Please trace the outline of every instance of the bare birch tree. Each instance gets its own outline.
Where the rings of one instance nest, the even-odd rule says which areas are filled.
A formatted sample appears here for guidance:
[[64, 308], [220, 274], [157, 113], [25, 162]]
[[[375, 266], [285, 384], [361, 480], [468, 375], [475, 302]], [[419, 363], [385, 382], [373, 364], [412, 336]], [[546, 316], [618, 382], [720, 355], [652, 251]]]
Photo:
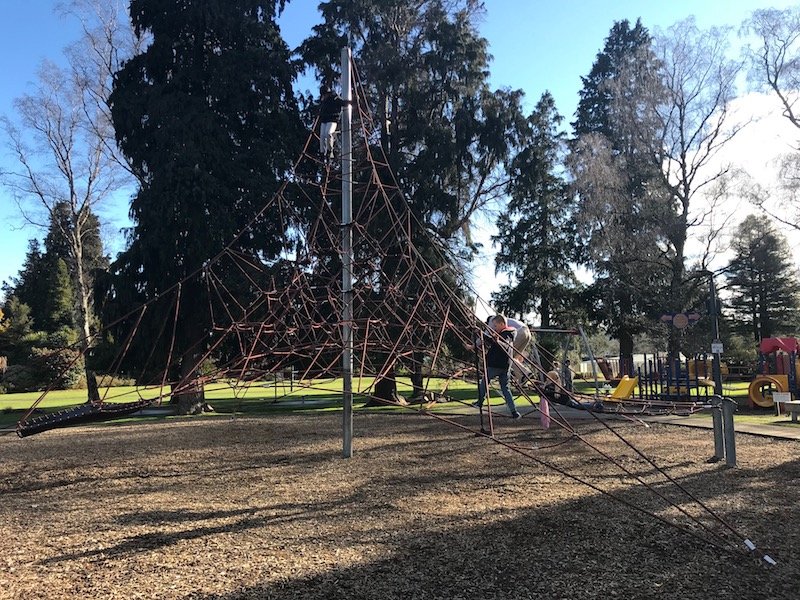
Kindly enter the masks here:
[[[754, 36], [758, 43], [745, 46], [745, 53], [749, 68], [748, 78], [757, 90], [770, 92], [778, 99], [785, 119], [800, 133], [800, 6], [794, 6], [781, 10], [772, 8], [755, 11], [742, 27], [742, 34]], [[772, 189], [754, 185], [748, 190], [752, 201], [777, 221], [800, 231], [800, 141], [793, 149], [780, 155], [778, 159], [779, 172], [777, 185]], [[780, 204], [780, 211], [773, 208]]]
[[[648, 120], [648, 130], [654, 123], [660, 142], [651, 153], [661, 170], [664, 211], [661, 231], [660, 258], [665, 275], [665, 309], [674, 312], [685, 311], [697, 300], [701, 280], [694, 271], [709, 262], [709, 253], [713, 250], [708, 240], [719, 236], [720, 220], [714, 227], [715, 210], [710, 209], [729, 188], [728, 182], [736, 173], [729, 161], [725, 161], [721, 151], [746, 124], [731, 113], [731, 103], [736, 93], [735, 83], [742, 64], [728, 58], [728, 28], [699, 29], [691, 17], [653, 35], [653, 51], [659, 63], [656, 83], [646, 74], [636, 74], [644, 103], [624, 103], [624, 110], [630, 111], [622, 119], [632, 124], [636, 123], [637, 115]], [[678, 352], [679, 340], [670, 332], [670, 352]], [[686, 248], [691, 239], [698, 242], [698, 254], [694, 256]], [[648, 92], [648, 83], [654, 83], [654, 93]], [[630, 114], [631, 106], [637, 110]]]
[[654, 50], [661, 63], [663, 87], [667, 90], [666, 102], [653, 105], [663, 138], [662, 151], [657, 158], [662, 168], [665, 185], [673, 197], [676, 221], [666, 237], [672, 252], [672, 294], [677, 301], [686, 273], [686, 243], [694, 230], [707, 223], [707, 212], [694, 206], [699, 196], [711, 191], [715, 183], [734, 174], [730, 161], [719, 160], [722, 149], [745, 125], [738, 119], [731, 117], [730, 102], [736, 97], [735, 81], [742, 65], [727, 58], [729, 30], [723, 28], [699, 29], [692, 17], [654, 36]]
[[[98, 208], [125, 185], [127, 173], [122, 169], [114, 151], [114, 138], [107, 103], [112, 78], [133, 39], [129, 25], [117, 18], [122, 3], [103, 3], [96, 0], [76, 0], [60, 7], [63, 11], [79, 18], [83, 26], [83, 37], [66, 51], [67, 67], [61, 67], [50, 61], [41, 63], [33, 90], [14, 100], [15, 118], [4, 116], [1, 121], [9, 148], [16, 162], [16, 168], [2, 175], [2, 184], [13, 193], [25, 221], [44, 230], [52, 224], [57, 227], [69, 254], [65, 258], [73, 280], [75, 324], [79, 333], [81, 349], [85, 356], [92, 343], [92, 277], [85, 260], [86, 243], [97, 224], [95, 217]], [[95, 375], [87, 366], [86, 373], [89, 402], [100, 402]]]

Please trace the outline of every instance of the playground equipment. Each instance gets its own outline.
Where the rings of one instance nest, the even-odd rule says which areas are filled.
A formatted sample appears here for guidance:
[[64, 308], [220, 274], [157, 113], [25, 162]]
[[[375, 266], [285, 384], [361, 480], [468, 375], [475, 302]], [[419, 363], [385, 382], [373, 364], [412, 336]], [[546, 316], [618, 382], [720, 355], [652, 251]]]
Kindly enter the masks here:
[[150, 406], [155, 401], [150, 399], [129, 403], [111, 403], [95, 404], [87, 403], [74, 407], [32, 418], [19, 425], [16, 432], [20, 437], [26, 437], [43, 431], [75, 424], [113, 420], [126, 415], [132, 414]]
[[759, 345], [759, 363], [756, 377], [752, 381], [748, 390], [748, 398], [751, 405], [767, 408], [774, 407], [773, 392], [788, 392], [796, 395], [800, 393], [797, 388], [798, 356], [798, 350], [800, 350], [800, 339], [788, 337], [790, 338], [764, 338]]
[[627, 400], [631, 398], [638, 384], [639, 380], [638, 376], [630, 377], [626, 375], [622, 377], [619, 383], [609, 396], [608, 396], [603, 400], [608, 401], [615, 402]]
[[[612, 401], [633, 399], [645, 401], [706, 401], [713, 394], [714, 388], [711, 357], [706, 355], [698, 355], [692, 358], [675, 358], [671, 360], [663, 354], [634, 354], [631, 367], [626, 373], [617, 359], [597, 360], [609, 384], [616, 382], [617, 386], [607, 399]], [[727, 377], [729, 370], [725, 363], [720, 363], [722, 377]]]
[[[700, 354], [692, 358], [672, 358], [660, 353], [634, 355], [627, 363], [631, 365], [628, 372], [613, 369], [624, 362], [614, 357], [599, 362], [612, 378], [606, 378], [605, 393], [601, 398], [606, 407], [606, 412], [665, 414], [691, 413], [710, 408], [715, 392], [715, 386], [712, 376], [712, 359], [710, 355]], [[729, 373], [728, 366], [723, 363], [720, 370], [724, 377]]]
[[[690, 379], [696, 379], [699, 384], [710, 388], [714, 388], [714, 383], [712, 369], [712, 361], [706, 356], [699, 356], [687, 361], [687, 367]], [[730, 373], [728, 365], [725, 361], [720, 361], [720, 373], [723, 379], [727, 378]]]

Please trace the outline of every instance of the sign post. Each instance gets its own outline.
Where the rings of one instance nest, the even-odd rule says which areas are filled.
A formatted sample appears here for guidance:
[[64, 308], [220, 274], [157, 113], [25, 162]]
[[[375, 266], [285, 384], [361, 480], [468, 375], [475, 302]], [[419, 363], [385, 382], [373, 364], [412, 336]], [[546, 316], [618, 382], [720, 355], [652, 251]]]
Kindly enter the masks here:
[[709, 273], [710, 289], [710, 307], [712, 315], [713, 331], [712, 354], [713, 354], [712, 369], [714, 384], [714, 391], [715, 395], [722, 396], [723, 393], [721, 375], [721, 367], [720, 363], [723, 350], [723, 346], [720, 339], [719, 324], [719, 311], [717, 294], [714, 279], [713, 273]]

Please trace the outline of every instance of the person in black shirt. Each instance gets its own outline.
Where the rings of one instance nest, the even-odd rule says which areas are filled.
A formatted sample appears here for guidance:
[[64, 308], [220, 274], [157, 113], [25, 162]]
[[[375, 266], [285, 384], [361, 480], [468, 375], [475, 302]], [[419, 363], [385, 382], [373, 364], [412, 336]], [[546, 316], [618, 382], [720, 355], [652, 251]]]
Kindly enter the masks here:
[[514, 399], [508, 386], [510, 365], [510, 357], [513, 352], [514, 329], [507, 326], [506, 320], [503, 315], [495, 315], [488, 323], [490, 330], [483, 334], [483, 340], [476, 343], [476, 348], [485, 347], [485, 354], [486, 376], [480, 378], [478, 389], [478, 400], [474, 406], [482, 407], [486, 394], [486, 384], [496, 377], [500, 385], [501, 391], [512, 418], [517, 419], [521, 417], [515, 406]]
[[336, 130], [342, 113], [342, 110], [345, 105], [352, 104], [352, 102], [344, 100], [337, 95], [327, 86], [323, 86], [320, 90], [321, 95], [320, 106], [320, 153], [322, 157], [328, 160], [333, 159], [334, 153], [334, 142]]

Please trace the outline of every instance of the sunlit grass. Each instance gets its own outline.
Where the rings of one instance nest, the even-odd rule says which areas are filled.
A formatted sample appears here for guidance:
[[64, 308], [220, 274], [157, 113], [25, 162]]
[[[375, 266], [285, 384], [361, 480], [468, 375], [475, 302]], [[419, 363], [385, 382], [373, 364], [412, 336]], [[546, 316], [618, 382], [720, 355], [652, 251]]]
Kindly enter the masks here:
[[[275, 412], [312, 410], [317, 411], [341, 410], [342, 404], [342, 379], [259, 381], [216, 381], [205, 386], [205, 397], [215, 411], [208, 415], [257, 415]], [[772, 424], [791, 427], [800, 427], [800, 423], [792, 423], [788, 416], [776, 416], [771, 409], [750, 409], [747, 402], [748, 382], [725, 382], [724, 394], [736, 400], [739, 406], [736, 416], [737, 423]], [[445, 411], [462, 406], [477, 399], [476, 384], [462, 381], [432, 378], [427, 383], [429, 391], [440, 393], [444, 387], [450, 402], [439, 402], [429, 407], [433, 411]], [[126, 403], [145, 399], [157, 401], [160, 397], [165, 405], [169, 402], [171, 390], [169, 386], [161, 387], [119, 386], [99, 389], [105, 402]], [[7, 427], [12, 425], [42, 396], [41, 391], [0, 395], [0, 425]], [[37, 406], [38, 410], [46, 412], [64, 409], [86, 402], [87, 390], [58, 390], [47, 393]], [[353, 377], [354, 405], [358, 407], [368, 400], [367, 394], [372, 392], [374, 377]], [[398, 393], [407, 398], [411, 397], [412, 387], [408, 377], [398, 377], [397, 382]], [[595, 388], [593, 382], [576, 380], [576, 390], [591, 395]], [[141, 416], [128, 417], [114, 422], [127, 422], [141, 420]], [[496, 392], [491, 396], [498, 407], [504, 403]], [[516, 394], [518, 404], [526, 405], [524, 397]], [[393, 406], [379, 407], [375, 410], [397, 410]], [[708, 416], [707, 411], [694, 415], [699, 417]], [[531, 399], [537, 403], [538, 395], [531, 394]]]
[[[134, 402], [146, 398], [159, 397], [159, 387], [120, 386], [109, 388], [99, 388], [100, 396], [107, 402], [124, 403]], [[82, 389], [74, 390], [55, 390], [47, 393], [38, 406], [43, 409], [58, 409], [77, 405], [87, 401], [87, 390]], [[0, 395], [0, 410], [24, 410], [29, 408], [42, 396], [42, 392], [26, 392]], [[164, 388], [164, 396], [168, 398], [169, 388]]]
[[[285, 405], [317, 405], [325, 401], [341, 404], [342, 392], [342, 379], [325, 379], [290, 381], [218, 381], [207, 384], [204, 389], [206, 400], [222, 408], [265, 406], [281, 403]], [[50, 391], [42, 397], [42, 392], [13, 393], [0, 395], [0, 411], [16, 411], [28, 409], [41, 398], [36, 407], [43, 410], [54, 410], [79, 405], [87, 401], [87, 392], [83, 389]], [[169, 401], [171, 390], [170, 386], [120, 386], [111, 388], [100, 388], [100, 394], [104, 402], [127, 403], [147, 399]], [[459, 400], [475, 397], [475, 385], [460, 381], [449, 381], [446, 385], [448, 394]], [[366, 401], [365, 395], [371, 393], [374, 382], [373, 377], [355, 378], [352, 385], [355, 397]], [[398, 393], [406, 397], [410, 396], [413, 388], [408, 377], [397, 379]], [[430, 391], [441, 392], [446, 380], [432, 377], [427, 385]]]

